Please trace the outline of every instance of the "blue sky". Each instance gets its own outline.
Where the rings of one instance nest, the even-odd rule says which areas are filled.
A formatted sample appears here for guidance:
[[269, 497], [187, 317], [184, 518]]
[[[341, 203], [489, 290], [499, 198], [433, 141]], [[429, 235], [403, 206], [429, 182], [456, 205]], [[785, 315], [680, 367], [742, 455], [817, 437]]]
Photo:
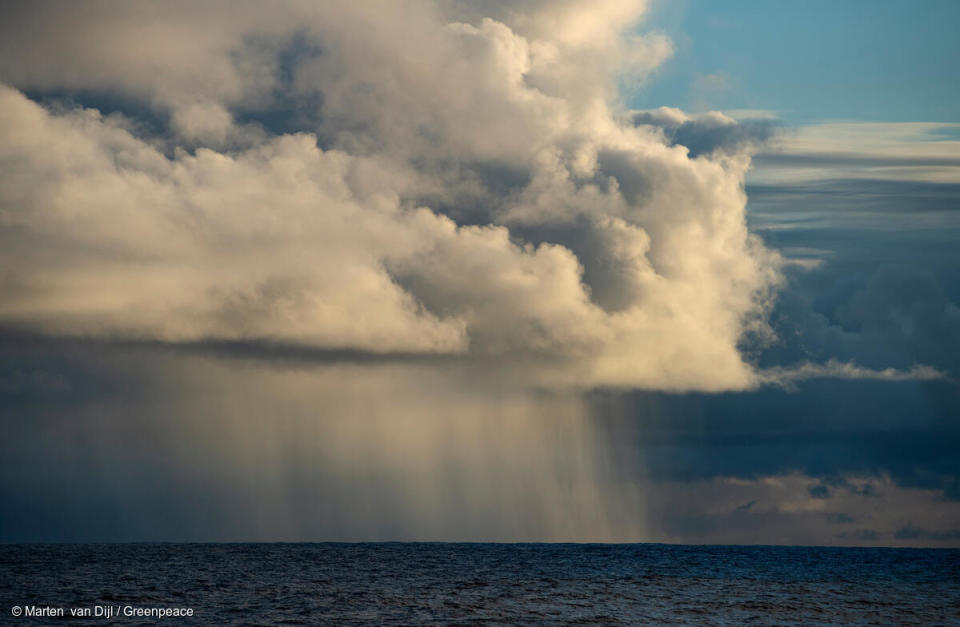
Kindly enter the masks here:
[[651, 83], [631, 100], [636, 109], [667, 105], [688, 109], [760, 109], [774, 111], [789, 125], [836, 119], [901, 122], [909, 121], [960, 122], [960, 79], [957, 68], [960, 50], [957, 26], [960, 21], [960, 3], [949, 0], [902, 2], [887, 0], [812, 0], [800, 2], [753, 0], [712, 1], [708, 0], [655, 0], [647, 25], [667, 33], [675, 43], [675, 56], [664, 64]]

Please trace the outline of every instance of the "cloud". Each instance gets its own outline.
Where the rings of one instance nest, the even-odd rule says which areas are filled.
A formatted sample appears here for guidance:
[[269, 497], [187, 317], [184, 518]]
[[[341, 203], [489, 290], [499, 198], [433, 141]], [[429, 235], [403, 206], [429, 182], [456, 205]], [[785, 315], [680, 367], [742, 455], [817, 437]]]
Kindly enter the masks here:
[[632, 112], [631, 119], [636, 126], [650, 126], [661, 129], [672, 144], [686, 146], [689, 150], [692, 158], [702, 154], [708, 155], [716, 151], [733, 154], [748, 150], [753, 151], [766, 146], [776, 134], [780, 126], [776, 119], [764, 116], [736, 119], [724, 113], [715, 111], [692, 116], [674, 108], [662, 107], [657, 110]]
[[884, 182], [901, 181], [953, 184], [960, 182], [960, 142], [957, 138], [958, 124], [946, 123], [892, 123], [833, 122], [805, 126], [783, 133], [776, 143], [756, 156], [756, 168], [750, 180], [757, 184], [780, 184], [855, 179]]
[[[955, 454], [960, 438], [955, 422], [948, 418], [960, 410], [960, 390], [948, 380], [887, 382], [883, 379], [810, 379], [788, 387], [772, 386], [735, 394], [675, 394], [645, 391], [622, 393], [601, 389], [587, 395], [610, 462], [625, 476], [638, 480], [692, 482], [723, 476], [745, 479], [798, 472], [817, 480], [812, 485], [814, 497], [865, 492], [869, 483], [847, 484], [842, 477], [885, 474], [898, 485], [935, 491], [943, 499], [956, 499], [960, 462]], [[751, 501], [751, 497], [733, 501], [735, 505]]]
[[[544, 3], [524, 8], [493, 5], [485, 16], [459, 3], [336, 7], [293, 2], [268, 11], [260, 5], [88, 5], [67, 30], [44, 3], [15, 11], [14, 22], [31, 25], [31, 39], [10, 35], [17, 61], [0, 64], [0, 76], [15, 86], [3, 88], [2, 196], [3, 286], [0, 320], [9, 327], [51, 335], [182, 343], [251, 342], [326, 351], [507, 357], [536, 383], [717, 390], [750, 388], [757, 379], [737, 347], [745, 333], [760, 333], [780, 277], [780, 259], [746, 230], [743, 187], [750, 143], [735, 136], [741, 126], [717, 115], [698, 121], [723, 148], [697, 160], [659, 134], [623, 122], [616, 89], [627, 65], [640, 74], [659, 65], [666, 53], [658, 39], [628, 34], [643, 12], [643, 4]], [[158, 137], [121, 115], [106, 115], [92, 108], [45, 109], [17, 88], [44, 92], [121, 94], [169, 117]], [[318, 108], [277, 125], [266, 114], [292, 104]], [[272, 134], [265, 129], [300, 124], [299, 132]], [[135, 39], [136, 52], [120, 54]]]
[[770, 368], [759, 372], [758, 376], [763, 383], [790, 387], [800, 381], [824, 378], [877, 380], [894, 382], [911, 381], [931, 381], [945, 378], [945, 374], [929, 366], [916, 365], [907, 370], [899, 370], [892, 368], [877, 370], [861, 367], [852, 362], [841, 362], [834, 359], [821, 364], [807, 362], [797, 365]]
[[[43, 372], [42, 381], [59, 381], [57, 394], [23, 387], [2, 398], [0, 414], [6, 429], [0, 448], [0, 536], [8, 541], [208, 540], [523, 540], [945, 545], [957, 543], [949, 538], [896, 539], [893, 532], [909, 524], [936, 532], [948, 531], [960, 505], [935, 485], [914, 485], [875, 469], [890, 467], [892, 453], [909, 454], [916, 432], [895, 431], [878, 446], [887, 453], [855, 467], [852, 460], [878, 445], [876, 436], [845, 431], [857, 423], [847, 403], [838, 403], [837, 416], [781, 417], [778, 408], [752, 404], [726, 415], [693, 409], [666, 416], [660, 427], [649, 422], [656, 409], [644, 406], [626, 418], [637, 439], [603, 431], [603, 420], [579, 393], [538, 390], [490, 376], [489, 367], [469, 361], [367, 362], [265, 361], [240, 355], [230, 358], [158, 344], [85, 342], [5, 337], [0, 354], [0, 374]], [[698, 447], [689, 452], [660, 443], [675, 471], [671, 475], [639, 474], [621, 464], [620, 455], [637, 456], [642, 467], [658, 437], [672, 427], [672, 435]], [[901, 463], [930, 473], [937, 455], [954, 470], [956, 435], [945, 433]], [[849, 447], [837, 453], [802, 430], [818, 419]], [[764, 391], [782, 398], [785, 411], [812, 400], [775, 390]], [[663, 395], [680, 403], [693, 404], [700, 395]], [[920, 420], [892, 409], [903, 425]], [[871, 529], [877, 537], [838, 536]], [[767, 454], [779, 467], [756, 460], [756, 453]], [[736, 403], [743, 395], [720, 394], [716, 398]], [[751, 441], [751, 427], [767, 438]], [[804, 452], [813, 464], [801, 470]], [[878, 406], [897, 405], [881, 397]]]
[[893, 265], [888, 265], [878, 269], [864, 286], [836, 311], [837, 319], [844, 327], [856, 332], [867, 342], [884, 341], [898, 345], [899, 351], [915, 358], [921, 358], [929, 363], [944, 364], [956, 369], [954, 358], [960, 348], [960, 307], [951, 301], [933, 274], [912, 268]]
[[932, 530], [916, 527], [911, 523], [899, 529], [894, 534], [895, 538], [902, 540], [950, 541], [960, 541], [960, 529], [936, 530]]
[[[833, 537], [847, 522], [885, 539], [906, 520], [867, 530], [864, 495], [832, 484], [813, 497], [826, 472], [871, 473], [890, 440], [861, 452], [843, 433], [825, 442], [846, 454], [842, 461], [750, 422], [743, 446], [762, 458], [753, 469], [711, 447], [729, 445], [729, 433], [701, 419], [696, 428], [710, 446], [694, 448], [685, 420], [700, 420], [708, 410], [670, 417], [671, 427], [645, 433], [650, 459], [637, 462], [637, 437], [608, 440], [589, 397], [634, 389], [715, 392], [790, 384], [820, 378], [926, 381], [941, 376], [921, 359], [889, 362], [804, 354], [772, 364], [756, 358], [756, 348], [774, 345], [768, 319], [785, 279], [785, 261], [747, 228], [745, 181], [754, 150], [767, 150], [777, 124], [767, 116], [627, 111], [622, 91], [643, 82], [672, 52], [668, 39], [641, 32], [644, 2], [375, 2], [336, 4], [297, 2], [32, 3], [4, 8], [0, 28], [0, 318], [0, 412], [9, 431], [3, 445], [0, 536], [18, 539], [689, 539], [782, 541], [771, 530], [782, 521], [799, 539]], [[891, 435], [902, 457], [884, 503], [925, 507], [956, 485], [951, 432], [937, 432], [928, 440]], [[947, 297], [922, 289], [916, 305], [893, 310], [893, 319], [870, 311], [899, 280], [883, 280], [844, 308], [843, 333], [953, 323]], [[779, 396], [762, 414], [736, 406], [724, 414], [730, 424], [792, 416], [805, 424], [833, 419]], [[707, 397], [666, 394], [680, 404]], [[649, 415], [635, 411], [630, 422], [645, 425]], [[717, 393], [709, 403], [740, 402]], [[846, 509], [837, 495], [861, 500]]]
[[[941, 501], [933, 491], [902, 488], [884, 477], [845, 476], [842, 481], [853, 488], [866, 482], [875, 485], [876, 492], [866, 496], [855, 489], [834, 491], [828, 496], [811, 496], [808, 489], [817, 483], [813, 478], [794, 472], [750, 478], [719, 477], [682, 484], [674, 482], [646, 485], [649, 492], [645, 512], [649, 536], [669, 542], [693, 542], [705, 544], [778, 544], [788, 537], [797, 544], [822, 545], [905, 546], [952, 546], [958, 541], [956, 530], [946, 526], [958, 514], [957, 503]], [[919, 528], [908, 522], [910, 516], [920, 516], [932, 529]]]
[[[918, 264], [943, 264], [942, 254], [949, 254], [949, 245], [945, 240], [941, 250], [929, 237], [923, 237], [930, 261], [905, 249], [908, 259], [896, 264], [888, 253], [886, 263], [878, 267], [847, 268], [850, 251], [830, 261], [839, 268], [831, 270], [829, 263], [814, 271], [793, 277], [795, 287], [780, 299], [770, 319], [781, 341], [767, 347], [762, 362], [776, 368], [768, 374], [802, 379], [822, 375], [898, 380], [932, 380], [938, 378], [955, 383], [960, 370], [957, 354], [960, 347], [960, 310], [950, 294], [957, 287], [948, 274], [943, 276]], [[907, 248], [912, 238], [907, 232], [889, 235]], [[801, 362], [785, 368], [782, 363]], [[808, 292], [817, 289], [816, 300]]]

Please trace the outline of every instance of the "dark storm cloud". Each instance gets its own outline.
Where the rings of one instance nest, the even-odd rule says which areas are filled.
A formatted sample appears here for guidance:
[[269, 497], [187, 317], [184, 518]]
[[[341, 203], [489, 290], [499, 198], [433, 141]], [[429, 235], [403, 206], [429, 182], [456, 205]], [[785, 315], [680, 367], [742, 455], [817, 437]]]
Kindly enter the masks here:
[[770, 246], [811, 255], [819, 265], [789, 271], [790, 288], [783, 292], [770, 318], [780, 340], [757, 355], [761, 364], [783, 363], [799, 359], [819, 361], [833, 357], [876, 367], [880, 364], [899, 366], [912, 363], [928, 363], [956, 379], [960, 371], [960, 277], [956, 270], [956, 244], [960, 231], [955, 215], [960, 203], [960, 186], [955, 184], [903, 181], [836, 180], [751, 188], [751, 219]]
[[[660, 480], [678, 479], [689, 483], [734, 476], [748, 482], [799, 471], [812, 480], [802, 488], [806, 497], [827, 507], [832, 503], [864, 499], [863, 504], [826, 517], [833, 524], [853, 524], [879, 496], [883, 476], [908, 489], [931, 490], [944, 502], [955, 502], [960, 494], [960, 464], [955, 451], [960, 450], [960, 389], [955, 381], [960, 368], [956, 321], [960, 296], [955, 250], [960, 231], [954, 216], [960, 199], [957, 185], [912, 181], [830, 180], [749, 187], [752, 222], [768, 243], [790, 255], [815, 263], [788, 268], [788, 285], [781, 293], [770, 318], [778, 340], [748, 348], [762, 366], [841, 359], [873, 366], [929, 363], [950, 374], [948, 380], [927, 383], [807, 382], [792, 391], [767, 390], [735, 395], [666, 395], [642, 393], [618, 397], [598, 393], [590, 397], [599, 415], [605, 416], [612, 450], [627, 474], [639, 468]], [[889, 527], [842, 531], [842, 541], [892, 542], [897, 528]], [[914, 537], [909, 540], [950, 542], [950, 534], [940, 529], [937, 536]]]
[[796, 471], [818, 479], [809, 486], [812, 498], [826, 498], [838, 490], [869, 497], [869, 483], [859, 484], [855, 490], [843, 478], [846, 474], [889, 475], [902, 485], [933, 489], [953, 499], [960, 467], [955, 451], [960, 449], [960, 424], [948, 417], [960, 415], [960, 394], [955, 385], [946, 382], [902, 383], [821, 381], [804, 383], [795, 391], [770, 390], [732, 395], [670, 395], [635, 393], [626, 396], [595, 392], [589, 399], [606, 433], [614, 459], [624, 472], [646, 474], [659, 480], [676, 479], [688, 481], [727, 476], [751, 479]]

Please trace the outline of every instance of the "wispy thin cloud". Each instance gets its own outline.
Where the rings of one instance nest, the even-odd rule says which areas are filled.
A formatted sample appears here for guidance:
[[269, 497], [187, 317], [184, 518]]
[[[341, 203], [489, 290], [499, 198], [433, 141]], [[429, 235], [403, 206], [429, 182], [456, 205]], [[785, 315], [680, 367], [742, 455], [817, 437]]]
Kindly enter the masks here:
[[948, 379], [946, 374], [934, 368], [924, 365], [915, 365], [906, 370], [893, 368], [877, 369], [866, 368], [851, 361], [830, 360], [824, 363], [805, 362], [795, 365], [774, 367], [761, 370], [757, 373], [757, 381], [762, 385], [772, 385], [784, 387], [790, 387], [800, 382], [815, 379], [834, 379], [873, 380], [894, 382], [917, 381], [931, 381]]
[[807, 181], [861, 178], [875, 180], [900, 181], [919, 181], [935, 183], [960, 183], [960, 123], [879, 123], [837, 122], [804, 126], [782, 134], [772, 148], [757, 155], [751, 181], [758, 184], [771, 183], [794, 183]]

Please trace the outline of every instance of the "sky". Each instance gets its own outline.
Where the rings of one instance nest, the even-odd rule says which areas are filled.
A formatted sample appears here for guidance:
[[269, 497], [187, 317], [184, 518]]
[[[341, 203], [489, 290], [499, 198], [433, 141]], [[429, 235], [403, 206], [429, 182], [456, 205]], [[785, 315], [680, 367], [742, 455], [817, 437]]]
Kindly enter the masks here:
[[124, 541], [585, 541], [960, 547], [960, 260], [960, 112], [951, 62], [960, 52], [948, 28], [958, 17], [955, 3], [849, 3], [552, 1], [314, 3], [36, 3], [4, 6], [0, 36], [0, 542]]
[[950, 0], [932, 0], [918, 4], [893, 0], [831, 2], [823, 0], [795, 3], [758, 0], [735, 0], [719, 3], [702, 0], [682, 0], [678, 2], [653, 2], [645, 27], [664, 31], [674, 43], [674, 55], [661, 67], [657, 79], [630, 100], [636, 108], [654, 108], [665, 105], [694, 110], [763, 110], [776, 112], [778, 118], [792, 125], [827, 120], [847, 120], [885, 122], [960, 122], [960, 92], [954, 67], [958, 46], [953, 28], [960, 16], [960, 6]]

